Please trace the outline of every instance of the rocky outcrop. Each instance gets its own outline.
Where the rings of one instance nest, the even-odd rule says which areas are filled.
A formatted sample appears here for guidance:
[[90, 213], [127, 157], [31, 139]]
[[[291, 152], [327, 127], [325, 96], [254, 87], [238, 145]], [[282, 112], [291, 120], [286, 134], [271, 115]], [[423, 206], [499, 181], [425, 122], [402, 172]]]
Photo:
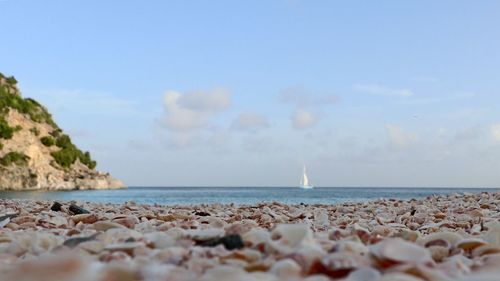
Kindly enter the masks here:
[[95, 171], [96, 162], [91, 159], [90, 153], [79, 150], [71, 141], [70, 137], [63, 132], [53, 120], [47, 109], [32, 99], [23, 99], [16, 85], [17, 81], [12, 77], [6, 77], [0, 73], [0, 190], [46, 190], [101, 189], [120, 188], [124, 187], [122, 182], [113, 178], [107, 173]]

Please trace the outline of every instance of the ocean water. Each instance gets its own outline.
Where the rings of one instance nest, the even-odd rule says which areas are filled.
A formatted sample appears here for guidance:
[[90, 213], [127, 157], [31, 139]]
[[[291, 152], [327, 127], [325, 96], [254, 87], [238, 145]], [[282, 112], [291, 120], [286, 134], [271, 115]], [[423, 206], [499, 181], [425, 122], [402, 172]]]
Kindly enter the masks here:
[[69, 201], [74, 200], [81, 202], [123, 203], [130, 200], [140, 204], [183, 205], [213, 203], [256, 204], [254, 203], [277, 201], [290, 204], [331, 204], [343, 202], [353, 202], [371, 200], [382, 198], [396, 198], [400, 199], [423, 198], [434, 194], [467, 193], [475, 193], [487, 191], [500, 193], [500, 189], [472, 188], [360, 188], [319, 187], [308, 191], [295, 187], [132, 187], [127, 189], [115, 190], [73, 191], [54, 191], [44, 192], [40, 191], [26, 192], [4, 191], [0, 192], [0, 198], [16, 199], [55, 200]]

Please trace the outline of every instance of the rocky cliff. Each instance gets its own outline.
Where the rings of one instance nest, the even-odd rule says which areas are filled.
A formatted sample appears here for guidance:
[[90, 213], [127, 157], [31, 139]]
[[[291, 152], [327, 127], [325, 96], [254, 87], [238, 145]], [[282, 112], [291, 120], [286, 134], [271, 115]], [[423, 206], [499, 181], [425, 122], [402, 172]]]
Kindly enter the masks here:
[[106, 173], [102, 173], [95, 170], [96, 163], [91, 157], [89, 152], [83, 152], [72, 143], [70, 137], [59, 128], [46, 108], [31, 98], [23, 98], [17, 86], [17, 80], [13, 77], [7, 77], [0, 73], [0, 190], [57, 190], [88, 189], [99, 189], [122, 188], [123, 184]]

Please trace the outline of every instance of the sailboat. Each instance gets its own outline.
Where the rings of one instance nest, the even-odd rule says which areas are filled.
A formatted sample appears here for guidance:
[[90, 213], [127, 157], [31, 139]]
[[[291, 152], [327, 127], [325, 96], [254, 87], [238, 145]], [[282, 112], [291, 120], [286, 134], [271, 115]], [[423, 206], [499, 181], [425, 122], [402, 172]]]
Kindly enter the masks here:
[[306, 171], [306, 168], [304, 164], [303, 171], [303, 175], [300, 184], [300, 188], [305, 189], [312, 189], [313, 187], [309, 182]]

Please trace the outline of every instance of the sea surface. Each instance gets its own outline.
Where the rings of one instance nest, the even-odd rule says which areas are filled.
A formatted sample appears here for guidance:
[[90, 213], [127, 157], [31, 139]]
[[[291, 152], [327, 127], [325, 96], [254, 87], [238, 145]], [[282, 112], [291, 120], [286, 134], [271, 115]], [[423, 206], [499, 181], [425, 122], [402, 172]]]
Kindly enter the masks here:
[[0, 198], [17, 199], [53, 200], [88, 202], [121, 203], [131, 201], [141, 204], [183, 205], [213, 203], [256, 204], [254, 203], [277, 201], [290, 204], [331, 204], [343, 202], [355, 202], [385, 198], [396, 198], [400, 199], [423, 198], [433, 194], [470, 193], [475, 193], [487, 191], [500, 193], [500, 189], [474, 188], [354, 188], [328, 187], [320, 187], [309, 190], [305, 190], [295, 187], [131, 187], [127, 189], [115, 190], [75, 191], [33, 191], [27, 192], [5, 191], [0, 192]]

